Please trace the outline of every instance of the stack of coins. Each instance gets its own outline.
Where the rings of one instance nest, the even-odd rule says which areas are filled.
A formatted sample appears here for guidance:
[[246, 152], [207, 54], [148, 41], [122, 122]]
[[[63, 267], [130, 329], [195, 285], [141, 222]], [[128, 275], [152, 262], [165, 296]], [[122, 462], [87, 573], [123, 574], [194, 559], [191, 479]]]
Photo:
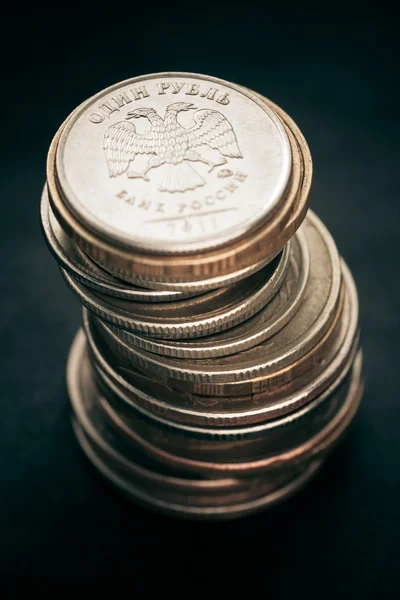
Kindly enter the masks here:
[[313, 170], [310, 154], [301, 132], [289, 116], [269, 100], [248, 89], [215, 78], [185, 73], [163, 73], [126, 80], [93, 96], [72, 113], [55, 136], [48, 155], [47, 182], [42, 196], [41, 215], [45, 237], [66, 281], [83, 305], [83, 325], [72, 346], [66, 373], [76, 435], [85, 455], [108, 480], [137, 502], [169, 514], [198, 518], [231, 518], [255, 512], [292, 495], [311, 479], [354, 418], [362, 393], [362, 356], [359, 348], [358, 299], [353, 280], [324, 224], [307, 208]]

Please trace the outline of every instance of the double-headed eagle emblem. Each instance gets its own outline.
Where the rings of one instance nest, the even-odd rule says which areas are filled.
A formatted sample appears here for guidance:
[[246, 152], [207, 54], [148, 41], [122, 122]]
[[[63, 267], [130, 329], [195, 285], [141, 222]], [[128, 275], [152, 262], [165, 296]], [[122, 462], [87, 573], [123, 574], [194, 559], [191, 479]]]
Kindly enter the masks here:
[[[228, 158], [243, 158], [230, 122], [220, 112], [210, 109], [198, 109], [192, 103], [177, 102], [167, 106], [163, 120], [153, 108], [139, 108], [128, 113], [125, 120], [110, 126], [105, 133], [103, 145], [109, 170], [110, 177], [115, 177], [127, 172], [128, 178], [139, 178], [149, 181], [148, 173], [152, 169], [165, 165], [159, 185], [159, 191], [181, 192], [205, 185], [205, 180], [190, 163], [201, 162], [208, 165], [210, 171], [216, 167], [225, 164]], [[195, 124], [189, 128], [183, 127], [178, 121], [178, 112], [196, 110], [193, 116]], [[220, 152], [220, 161], [214, 162], [203, 156], [194, 148], [207, 146]], [[132, 170], [131, 165], [137, 155], [152, 155], [142, 173]], [[143, 134], [137, 133], [134, 125], [129, 119], [145, 117], [150, 122], [150, 130]]]

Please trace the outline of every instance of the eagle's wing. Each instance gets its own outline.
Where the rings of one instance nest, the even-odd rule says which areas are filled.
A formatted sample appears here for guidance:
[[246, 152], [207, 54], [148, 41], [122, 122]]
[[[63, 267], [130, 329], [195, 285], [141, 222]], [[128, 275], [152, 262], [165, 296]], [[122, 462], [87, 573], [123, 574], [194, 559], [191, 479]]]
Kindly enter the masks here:
[[193, 127], [187, 130], [188, 134], [189, 148], [191, 148], [202, 145], [207, 145], [214, 149], [216, 149], [225, 156], [238, 158], [242, 157], [237, 141], [236, 136], [230, 123], [220, 112], [210, 109], [203, 109], [195, 112], [193, 116], [196, 123]]
[[145, 134], [138, 134], [135, 129], [133, 123], [122, 121], [110, 126], [105, 133], [103, 143], [103, 148], [105, 153], [110, 174], [110, 177], [114, 177], [125, 172], [131, 162], [134, 158], [136, 154], [155, 154], [157, 151], [154, 137], [152, 132]]

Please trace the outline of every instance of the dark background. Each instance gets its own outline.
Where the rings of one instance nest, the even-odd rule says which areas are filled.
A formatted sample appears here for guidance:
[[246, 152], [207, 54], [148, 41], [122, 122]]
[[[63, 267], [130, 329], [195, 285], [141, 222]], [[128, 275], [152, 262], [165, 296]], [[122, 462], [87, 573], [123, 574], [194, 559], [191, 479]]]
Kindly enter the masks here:
[[[55, 5], [48, 13], [20, 8], [3, 22], [1, 125], [2, 152], [1, 169], [1, 349], [2, 395], [0, 407], [0, 580], [6, 597], [21, 597], [24, 586], [44, 592], [53, 583], [88, 584], [88, 593], [120, 582], [132, 592], [149, 592], [155, 585], [191, 596], [194, 590], [214, 594], [213, 579], [224, 586], [226, 595], [244, 583], [249, 591], [274, 592], [278, 598], [306, 594], [312, 598], [392, 598], [399, 587], [400, 436], [399, 431], [398, 363], [400, 287], [398, 265], [399, 196], [397, 183], [399, 170], [396, 17], [372, 4], [297, 5], [206, 4], [192, 1], [176, 5], [171, 2], [109, 3], [106, 9]], [[279, 104], [295, 119], [308, 140], [314, 160], [315, 174], [311, 206], [329, 227], [358, 284], [367, 389], [352, 431], [317, 478], [299, 496], [264, 514], [235, 522], [218, 524], [188, 523], [157, 516], [131, 505], [103, 483], [81, 454], [71, 430], [64, 376], [67, 353], [80, 319], [79, 306], [65, 286], [40, 234], [39, 199], [45, 176], [45, 158], [52, 136], [65, 117], [84, 99], [120, 79], [163, 70], [194, 71], [228, 79], [257, 90]]]

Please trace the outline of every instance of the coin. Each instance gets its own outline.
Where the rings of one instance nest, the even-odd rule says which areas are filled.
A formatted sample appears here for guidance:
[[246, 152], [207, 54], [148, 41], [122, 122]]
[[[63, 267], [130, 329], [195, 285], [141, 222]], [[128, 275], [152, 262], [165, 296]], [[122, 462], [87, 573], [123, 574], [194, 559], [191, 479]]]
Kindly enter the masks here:
[[179, 387], [170, 381], [179, 381], [180, 389], [186, 389], [191, 392], [208, 395], [238, 395], [262, 391], [262, 384], [257, 379], [278, 371], [291, 364], [305, 354], [323, 338], [337, 314], [338, 302], [340, 298], [341, 274], [339, 255], [333, 240], [321, 221], [311, 211], [302, 227], [308, 242], [310, 253], [310, 271], [307, 285], [301, 305], [290, 322], [274, 336], [265, 342], [238, 354], [193, 361], [189, 363], [183, 360], [160, 356], [130, 345], [116, 336], [104, 323], [96, 320], [95, 325], [106, 344], [110, 345], [119, 356], [145, 370], [150, 370], [168, 385]]
[[[76, 415], [76, 426], [81, 430], [77, 437], [84, 435], [94, 451], [106, 461], [109, 466], [127, 477], [138, 486], [162, 498], [174, 499], [185, 505], [228, 505], [239, 502], [244, 496], [248, 499], [252, 497], [258, 497], [272, 491], [281, 485], [292, 479], [298, 469], [287, 470], [272, 476], [254, 478], [201, 480], [183, 476], [163, 474], [164, 466], [155, 464], [145, 467], [141, 464], [142, 456], [132, 452], [132, 448], [126, 448], [113, 432], [103, 426], [101, 419], [96, 413], [95, 405], [91, 405], [79, 411], [83, 418], [81, 422]], [[126, 450], [128, 457], [124, 454]]]
[[346, 400], [351, 382], [351, 377], [346, 377], [354, 359], [354, 353], [334, 382], [321, 394], [301, 408], [283, 417], [253, 425], [225, 428], [200, 427], [171, 421], [125, 401], [121, 402], [122, 389], [118, 388], [104, 375], [99, 389], [98, 402], [104, 413], [116, 430], [135, 442], [137, 434], [159, 448], [182, 457], [213, 461], [217, 455], [219, 462], [249, 459], [255, 460], [290, 450], [305, 443], [334, 418]]
[[215, 427], [232, 427], [255, 423], [281, 417], [298, 409], [307, 404], [317, 396], [325, 391], [340, 375], [344, 376], [352, 363], [358, 344], [357, 326], [358, 322], [358, 314], [356, 298], [350, 289], [348, 296], [353, 302], [345, 304], [341, 321], [341, 332], [337, 339], [331, 361], [325, 355], [319, 366], [320, 374], [303, 377], [293, 391], [286, 390], [284, 378], [278, 375], [275, 379], [275, 388], [262, 393], [240, 397], [206, 397], [193, 394], [182, 394], [153, 380], [145, 380], [138, 372], [135, 378], [136, 386], [132, 384], [111, 366], [104, 356], [84, 318], [84, 323], [95, 373], [105, 386], [111, 388], [110, 380], [121, 403], [126, 403], [127, 408], [141, 406], [156, 415], [184, 423]]
[[256, 345], [270, 337], [284, 326], [293, 315], [299, 306], [306, 285], [309, 264], [307, 244], [303, 235], [298, 232], [290, 242], [291, 250], [289, 254], [287, 245], [280, 261], [269, 281], [271, 299], [252, 317], [235, 326], [213, 335], [191, 340], [170, 340], [150, 338], [110, 326], [111, 330], [119, 337], [131, 345], [135, 345], [149, 352], [176, 358], [195, 359], [222, 356], [236, 353]]
[[[354, 415], [361, 395], [362, 387], [360, 379], [362, 358], [360, 353], [354, 364], [350, 386], [346, 398], [334, 416], [312, 439], [301, 445], [302, 451], [293, 449], [260, 459], [242, 463], [224, 462], [217, 463], [180, 456], [159, 446], [161, 439], [157, 437], [157, 444], [152, 443], [147, 434], [143, 436], [137, 429], [140, 419], [135, 419], [135, 429], [126, 426], [123, 421], [119, 421], [119, 431], [128, 435], [130, 442], [138, 446], [151, 457], [170, 466], [202, 472], [215, 473], [224, 471], [239, 474], [243, 464], [247, 464], [250, 472], [260, 472], [267, 468], [276, 468], [289, 463], [292, 457], [294, 462], [308, 459], [310, 455], [315, 456], [320, 452], [325, 452], [336, 440], [346, 428]], [[69, 363], [68, 380], [70, 389], [86, 389], [80, 382], [80, 375], [88, 358], [86, 351], [86, 346], [81, 337], [80, 341], [76, 341]], [[229, 439], [230, 430], [214, 430], [212, 435], [216, 438], [220, 435]], [[255, 431], [266, 430], [270, 427], [275, 428], [276, 424], [272, 420], [271, 425], [264, 423], [254, 428]], [[296, 419], [296, 412], [280, 421], [284, 424], [286, 419]], [[232, 434], [232, 443], [238, 444], [238, 438]], [[142, 414], [147, 412], [136, 406], [136, 411]], [[192, 442], [188, 438], [185, 447], [190, 448]], [[170, 433], [165, 438], [165, 443], [169, 443]], [[305, 415], [309, 409], [307, 405], [304, 409]], [[314, 404], [319, 405], [318, 398]], [[70, 396], [74, 393], [70, 390]], [[193, 431], [197, 428], [189, 428]], [[219, 446], [219, 440], [215, 443]], [[344, 369], [342, 375], [346, 373]]]
[[311, 478], [348, 429], [358, 409], [363, 387], [357, 293], [354, 282], [329, 233], [312, 211], [306, 218], [313, 167], [307, 143], [293, 120], [275, 104], [252, 90], [218, 79], [191, 73], [159, 73], [123, 81], [84, 101], [63, 123], [50, 145], [41, 209], [42, 225], [47, 242], [69, 287], [83, 304], [83, 329], [75, 338], [68, 361], [67, 380], [75, 433], [83, 452], [105, 478], [139, 504], [176, 516], [217, 519], [252, 514], [294, 493]]
[[204, 506], [186, 506], [181, 504], [169, 502], [160, 498], [155, 494], [151, 494], [141, 489], [124, 476], [109, 467], [105, 461], [98, 455], [83, 433], [79, 426], [75, 426], [75, 432], [83, 452], [98, 471], [121, 492], [137, 503], [158, 512], [171, 516], [195, 519], [211, 519], [225, 520], [253, 514], [284, 500], [299, 491], [318, 471], [323, 461], [319, 460], [307, 465], [301, 473], [295, 477], [288, 483], [277, 490], [255, 500], [245, 501], [240, 504], [231, 506], [210, 507]]
[[[47, 167], [47, 182], [49, 190], [50, 201], [57, 216], [65, 229], [82, 248], [86, 252], [95, 260], [114, 270], [121, 278], [128, 280], [132, 277], [147, 277], [149, 281], [164, 281], [164, 290], [169, 280], [173, 290], [176, 282], [197, 282], [237, 272], [279, 251], [298, 228], [304, 218], [307, 209], [312, 173], [312, 164], [307, 144], [293, 121], [281, 110], [277, 109], [285, 124], [292, 147], [292, 177], [285, 201], [268, 222], [250, 235], [228, 244], [224, 248], [200, 254], [192, 254], [188, 257], [153, 255], [121, 250], [92, 235], [67, 209], [61, 198], [56, 184], [55, 157], [59, 138], [64, 127], [68, 120], [62, 125], [53, 140], [48, 154]], [[295, 131], [295, 137], [290, 131]]]
[[142, 486], [150, 488], [160, 497], [166, 493], [175, 495], [184, 494], [184, 503], [204, 503], [206, 499], [209, 505], [222, 502], [225, 504], [237, 501], [240, 494], [246, 494], [247, 499], [252, 495], [261, 495], [276, 488], [294, 476], [296, 469], [277, 474], [272, 477], [260, 478], [255, 482], [252, 478], [213, 480], [207, 481], [189, 478], [183, 474], [165, 471], [165, 467], [153, 462], [119, 437], [104, 419], [103, 414], [97, 404], [98, 394], [91, 375], [89, 362], [82, 357], [78, 347], [83, 347], [84, 341], [81, 333], [73, 344], [74, 349], [71, 353], [68, 382], [71, 400], [78, 428], [82, 430], [98, 454], [104, 457], [107, 462]]
[[[250, 276], [269, 264], [283, 249], [279, 249], [271, 254], [264, 256], [262, 259], [247, 267], [225, 274], [194, 281], [182, 281], [171, 279], [163, 280], [137, 276], [115, 268], [104, 263], [94, 263], [115, 277], [120, 277], [124, 278], [133, 285], [142, 286], [149, 289], [180, 292], [189, 295], [194, 295], [214, 289], [225, 287]], [[96, 262], [93, 258], [92, 262]]]
[[[338, 307], [337, 314], [325, 335], [310, 351], [283, 369], [251, 381], [251, 385], [257, 388], [257, 392], [244, 395], [218, 396], [221, 386], [213, 385], [214, 395], [206, 396], [174, 388], [177, 382], [171, 380], [167, 386], [164, 382], [155, 380], [153, 375], [136, 370], [116, 360], [91, 326], [86, 312], [83, 316], [83, 322], [94, 362], [100, 374], [104, 372], [131, 397], [133, 404], [137, 403], [154, 412], [179, 421], [197, 423], [206, 423], [213, 426], [223, 426], [255, 422], [276, 417], [300, 407], [328, 387], [338, 374], [358, 343], [358, 309], [357, 292], [351, 275], [344, 262], [342, 266], [345, 291], [343, 309]], [[240, 382], [230, 384], [230, 390], [234, 392], [244, 384]]]
[[303, 464], [319, 458], [331, 450], [344, 433], [354, 417], [356, 413], [363, 390], [363, 383], [360, 375], [361, 365], [361, 355], [355, 365], [355, 371], [352, 379], [347, 397], [341, 408], [328, 425], [322, 428], [319, 433], [302, 445], [294, 449], [261, 459], [246, 461], [242, 460], [235, 462], [216, 462], [183, 457], [168, 451], [154, 444], [135, 430], [129, 430], [129, 437], [130, 441], [156, 460], [163, 462], [167, 465], [189, 470], [194, 473], [213, 475], [229, 474], [233, 476], [249, 475], [264, 472], [270, 469], [280, 469], [297, 464]]
[[59, 264], [76, 279], [89, 287], [108, 295], [139, 302], [163, 302], [186, 298], [196, 294], [192, 292], [186, 292], [159, 290], [152, 290], [136, 287], [131, 284], [127, 284], [103, 270], [80, 250], [63, 230], [56, 219], [49, 203], [46, 185], [43, 190], [41, 204], [41, 222], [45, 238], [50, 249]]
[[[90, 290], [74, 279], [62, 268], [62, 273], [68, 285], [86, 307], [102, 320], [116, 325], [120, 328], [143, 333], [154, 337], [177, 338], [199, 337], [223, 330], [247, 319], [261, 309], [274, 295], [287, 267], [289, 248], [283, 254], [261, 270], [246, 279], [235, 283], [229, 287], [213, 290], [196, 297], [170, 303], [146, 304], [108, 297]], [[276, 268], [279, 272], [278, 279], [273, 276]]]
[[43, 233], [50, 249], [59, 264], [79, 281], [90, 287], [107, 295], [129, 299], [140, 302], [161, 302], [181, 299], [195, 296], [204, 291], [224, 287], [249, 276], [264, 267], [273, 260], [276, 256], [268, 256], [252, 266], [234, 273], [191, 284], [183, 283], [167, 284], [165, 290], [163, 283], [157, 283], [142, 281], [138, 278], [136, 283], [147, 283], [151, 289], [136, 286], [131, 283], [126, 283], [102, 268], [81, 250], [64, 231], [58, 222], [49, 203], [47, 186], [45, 186], [42, 193], [41, 210], [41, 218]]
[[204, 250], [220, 246], [246, 233], [268, 217], [279, 205], [287, 189], [291, 172], [291, 153], [288, 137], [280, 120], [268, 105], [243, 88], [222, 80], [201, 75], [181, 73], [161, 73], [130, 79], [110, 87], [88, 99], [70, 119], [61, 136], [56, 157], [58, 179], [64, 200], [72, 212], [90, 229], [100, 236], [130, 248], [171, 253]]
[[[141, 467], [132, 460], [127, 460], [110, 446], [99, 446], [75, 418], [73, 424], [79, 442], [85, 446], [89, 446], [92, 452], [114, 473], [124, 478], [143, 492], [153, 496], [162, 501], [177, 503], [183, 506], [192, 507], [228, 507], [245, 501], [247, 502], [265, 496], [285, 485], [301, 473], [303, 469], [296, 468], [279, 473], [275, 473], [273, 477], [261, 477], [257, 476], [238, 480], [236, 487], [222, 487], [219, 480], [192, 481], [195, 485], [191, 486], [192, 480], [186, 479], [171, 478], [177, 485], [165, 485], [165, 478], [161, 479], [157, 472], [147, 471], [148, 476], [144, 478], [136, 476], [138, 470], [142, 471]], [[199, 484], [204, 484], [201, 488]], [[161, 480], [161, 484], [157, 483]]]
[[[76, 374], [67, 382], [71, 393], [70, 398], [75, 415], [80, 425], [95, 445], [110, 456], [114, 461], [126, 466], [136, 478], [145, 480], [150, 484], [168, 487], [176, 487], [182, 491], [194, 489], [198, 492], [219, 492], [230, 489], [240, 489], [246, 486], [248, 482], [230, 478], [230, 479], [207, 481], [196, 479], [185, 479], [175, 473], [166, 474], [165, 469], [156, 463], [152, 463], [149, 459], [127, 444], [123, 444], [123, 439], [118, 439], [115, 433], [105, 420], [101, 418], [102, 414], [94, 400], [96, 396], [96, 391], [88, 362], [83, 360], [78, 375], [78, 380], [74, 379]], [[81, 331], [75, 343], [75, 348], [85, 342]], [[79, 352], [77, 356], [81, 357]]]

